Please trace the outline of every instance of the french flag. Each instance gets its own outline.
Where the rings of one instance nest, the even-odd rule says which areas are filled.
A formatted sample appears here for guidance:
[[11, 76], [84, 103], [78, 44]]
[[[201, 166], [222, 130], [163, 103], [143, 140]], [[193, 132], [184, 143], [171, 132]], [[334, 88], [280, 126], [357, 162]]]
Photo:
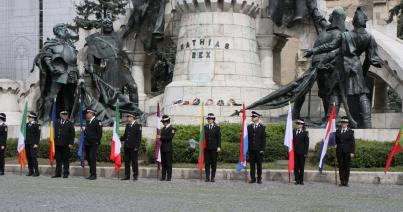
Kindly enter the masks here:
[[330, 145], [335, 145], [336, 127], [336, 107], [337, 106], [333, 105], [331, 114], [329, 118], [328, 122], [326, 126], [326, 130], [322, 145], [321, 146], [320, 156], [319, 167], [319, 171], [322, 172], [324, 164], [324, 159], [330, 142]]
[[243, 106], [242, 125], [242, 133], [240, 143], [240, 156], [237, 168], [238, 173], [239, 172], [243, 169], [246, 169], [246, 164], [247, 164], [246, 160], [246, 156], [248, 149], [248, 133], [246, 119], [246, 109], [244, 103]]

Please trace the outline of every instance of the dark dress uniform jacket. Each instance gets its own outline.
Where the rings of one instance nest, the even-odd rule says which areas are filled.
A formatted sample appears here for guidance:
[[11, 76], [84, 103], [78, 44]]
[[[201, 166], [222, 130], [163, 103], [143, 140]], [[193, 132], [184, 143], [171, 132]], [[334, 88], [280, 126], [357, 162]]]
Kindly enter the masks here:
[[338, 151], [342, 153], [354, 153], [355, 151], [355, 144], [354, 131], [350, 129], [346, 129], [348, 130], [344, 133], [342, 133], [341, 129], [337, 129], [336, 133], [336, 137], [337, 151]]
[[160, 137], [161, 135], [160, 141], [161, 139], [161, 151], [164, 152], [171, 152], [173, 151], [173, 147], [172, 140], [175, 134], [175, 128], [174, 128], [170, 125], [167, 127], [163, 127], [161, 130]]
[[306, 155], [308, 154], [309, 146], [309, 134], [307, 131], [303, 130], [298, 134], [296, 128], [293, 132], [294, 140], [294, 150], [295, 154], [302, 155]]
[[249, 145], [248, 149], [252, 151], [265, 151], [266, 145], [266, 133], [265, 126], [262, 124], [260, 122], [256, 128], [254, 128], [254, 124], [250, 124], [247, 129], [248, 129], [248, 139]]
[[74, 145], [75, 131], [73, 123], [68, 120], [64, 121], [64, 124], [61, 124], [61, 120], [57, 120], [55, 124], [55, 145], [60, 146]]
[[36, 123], [27, 123], [26, 126], [26, 137], [25, 144], [39, 145], [40, 137], [40, 126], [39, 124], [35, 122]]
[[100, 144], [102, 136], [102, 126], [100, 121], [95, 118], [91, 121], [93, 122], [87, 121], [87, 122], [85, 130], [85, 145], [91, 145]]
[[141, 143], [142, 133], [142, 125], [137, 123], [133, 123], [135, 124], [127, 124], [125, 130], [124, 134], [121, 139], [123, 142], [124, 140], [124, 148], [132, 148], [139, 149]]
[[210, 124], [209, 126], [208, 124], [204, 126], [205, 135], [206, 143], [206, 149], [209, 150], [216, 150], [217, 148], [221, 148], [221, 134], [220, 127], [214, 124], [211, 130], [209, 128]]
[[6, 146], [7, 137], [8, 133], [8, 128], [6, 124], [5, 123], [1, 123], [3, 124], [0, 124], [0, 146]]

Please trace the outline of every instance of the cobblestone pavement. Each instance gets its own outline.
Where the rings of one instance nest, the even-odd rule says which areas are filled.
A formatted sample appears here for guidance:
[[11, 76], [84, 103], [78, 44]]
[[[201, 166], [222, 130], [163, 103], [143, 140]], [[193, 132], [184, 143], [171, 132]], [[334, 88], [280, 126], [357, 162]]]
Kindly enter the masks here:
[[207, 183], [196, 180], [175, 180], [171, 182], [161, 182], [151, 179], [139, 179], [139, 181], [120, 181], [116, 179], [106, 179], [100, 178], [95, 181], [88, 181], [81, 177], [71, 177], [67, 179], [52, 179], [48, 176], [41, 176], [36, 178], [8, 173], [4, 176], [0, 176], [0, 211], [98, 211], [216, 211], [361, 211], [403, 211], [403, 186], [389, 185], [354, 184], [347, 188], [341, 188], [331, 184], [317, 183], [308, 182], [303, 186], [290, 185], [278, 182], [265, 182], [261, 185], [254, 184], [250, 185], [242, 181], [217, 181], [213, 183]]

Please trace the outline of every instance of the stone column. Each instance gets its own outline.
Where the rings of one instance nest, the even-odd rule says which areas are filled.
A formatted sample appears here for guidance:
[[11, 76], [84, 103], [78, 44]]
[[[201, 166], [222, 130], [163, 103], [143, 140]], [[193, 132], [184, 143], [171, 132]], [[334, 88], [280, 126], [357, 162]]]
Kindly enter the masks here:
[[273, 55], [273, 43], [274, 35], [258, 35], [257, 38], [258, 45], [259, 51], [259, 55], [261, 66], [261, 71], [263, 83], [269, 87], [275, 89], [273, 88], [277, 87], [274, 81], [273, 80], [273, 68], [274, 70], [273, 64], [274, 60]]
[[139, 104], [139, 108], [144, 111], [145, 111], [145, 101], [147, 97], [145, 93], [145, 85], [144, 70], [144, 66], [146, 58], [146, 53], [143, 51], [137, 51], [133, 52], [129, 52], [129, 56], [130, 54], [133, 62], [133, 64], [131, 70], [132, 71], [132, 75], [136, 83], [138, 88]]

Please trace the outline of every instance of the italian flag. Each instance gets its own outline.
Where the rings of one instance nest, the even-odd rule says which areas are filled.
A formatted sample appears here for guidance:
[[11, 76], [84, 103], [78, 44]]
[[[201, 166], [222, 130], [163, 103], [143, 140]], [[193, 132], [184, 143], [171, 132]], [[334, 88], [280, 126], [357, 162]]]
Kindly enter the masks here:
[[18, 152], [18, 160], [21, 168], [25, 167], [26, 163], [25, 145], [26, 131], [27, 113], [27, 103], [25, 103], [25, 105], [21, 123], [20, 132], [18, 140], [17, 150]]
[[119, 107], [120, 106], [116, 105], [115, 114], [115, 119], [113, 129], [113, 134], [112, 138], [111, 147], [110, 160], [115, 162], [115, 169], [118, 174], [120, 172], [121, 162], [121, 142], [118, 134], [119, 132], [120, 116]]
[[284, 141], [284, 145], [287, 147], [288, 147], [288, 170], [289, 173], [293, 172], [294, 166], [294, 156], [293, 137], [293, 133], [292, 112], [291, 105], [289, 105], [286, 128]]
[[199, 152], [198, 165], [198, 169], [201, 174], [202, 172], [204, 161], [204, 150], [206, 146], [205, 134], [204, 129], [204, 105], [203, 102], [201, 106], [200, 119], [200, 127], [199, 144]]

